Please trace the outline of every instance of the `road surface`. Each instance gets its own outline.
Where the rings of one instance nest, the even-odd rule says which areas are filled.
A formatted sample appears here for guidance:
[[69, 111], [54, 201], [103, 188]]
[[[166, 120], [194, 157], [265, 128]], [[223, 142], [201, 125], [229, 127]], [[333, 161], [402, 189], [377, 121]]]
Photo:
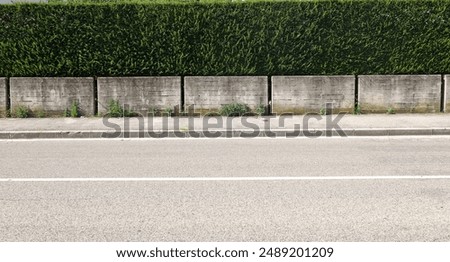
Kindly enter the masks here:
[[377, 138], [220, 139], [78, 140], [44, 140], [0, 141], [0, 241], [450, 241], [450, 137], [385, 137]]

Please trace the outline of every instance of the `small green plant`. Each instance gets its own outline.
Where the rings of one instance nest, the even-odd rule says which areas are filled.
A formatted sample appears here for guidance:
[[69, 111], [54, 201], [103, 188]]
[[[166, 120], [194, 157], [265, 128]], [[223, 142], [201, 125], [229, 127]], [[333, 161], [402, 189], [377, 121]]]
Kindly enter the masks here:
[[173, 109], [173, 108], [168, 107], [164, 109], [163, 114], [165, 116], [172, 116], [174, 110]]
[[214, 111], [208, 111], [206, 112], [205, 112], [201, 115], [204, 117], [217, 117], [222, 115], [218, 112]]
[[119, 102], [120, 101], [114, 100], [110, 100], [108, 106], [107, 110], [107, 114], [111, 117], [123, 117], [124, 114], [123, 109]]
[[387, 109], [387, 114], [395, 114], [395, 109], [394, 109], [390, 107], [390, 108]]
[[148, 115], [151, 116], [157, 116], [159, 114], [160, 110], [158, 108], [154, 107], [149, 107], [148, 111]]
[[46, 117], [46, 113], [44, 109], [40, 108], [35, 111], [35, 116], [38, 118], [42, 118]]
[[80, 117], [79, 106], [77, 102], [75, 101], [73, 101], [70, 110], [70, 116], [74, 118]]
[[359, 104], [357, 103], [355, 106], [353, 114], [356, 115], [361, 115], [361, 108]]
[[28, 107], [21, 105], [20, 105], [16, 107], [13, 112], [13, 116], [17, 118], [26, 118], [30, 117], [30, 111]]
[[129, 110], [124, 109], [120, 104], [118, 100], [110, 100], [107, 109], [107, 115], [111, 117], [131, 117], [136, 115], [135, 113]]
[[261, 104], [257, 106], [255, 110], [255, 113], [259, 116], [261, 116], [265, 114], [266, 112], [266, 107], [263, 105]]
[[75, 101], [73, 102], [72, 103], [70, 109], [66, 108], [63, 112], [63, 117], [71, 117], [76, 118], [81, 116], [81, 114], [79, 110], [79, 106], [77, 102]]
[[321, 108], [319, 112], [320, 115], [327, 115], [327, 113], [326, 108]]
[[242, 103], [238, 103], [234, 102], [234, 103], [223, 105], [219, 111], [220, 115], [225, 116], [242, 116], [251, 112], [248, 106]]

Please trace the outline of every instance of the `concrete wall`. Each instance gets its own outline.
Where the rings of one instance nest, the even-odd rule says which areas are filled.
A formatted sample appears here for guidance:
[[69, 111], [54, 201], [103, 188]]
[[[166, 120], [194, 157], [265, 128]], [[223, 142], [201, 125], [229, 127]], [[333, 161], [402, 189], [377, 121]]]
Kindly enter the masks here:
[[4, 117], [6, 116], [7, 102], [7, 97], [6, 82], [6, 78], [0, 78], [0, 117]]
[[199, 77], [191, 76], [193, 77], [185, 77], [185, 106], [195, 105], [196, 113], [204, 114], [210, 112], [218, 112], [222, 105], [229, 104], [235, 102], [246, 104], [253, 110], [260, 105], [267, 106], [268, 102], [268, 78], [265, 76], [221, 76]]
[[[21, 105], [27, 107], [36, 113], [43, 110], [47, 116], [61, 116], [66, 109], [70, 109], [73, 102], [77, 102], [83, 116], [93, 116], [96, 104], [100, 114], [107, 113], [108, 102], [113, 99], [129, 106], [132, 111], [146, 114], [149, 109], [165, 110], [169, 108], [175, 111], [182, 102], [181, 77], [102, 77], [98, 79], [98, 104], [94, 100], [94, 78], [49, 78], [45, 77], [25, 78], [12, 77], [10, 81], [11, 110]], [[360, 107], [363, 113], [385, 113], [390, 109], [398, 113], [432, 113], [440, 111], [442, 98], [444, 110], [450, 113], [450, 75], [446, 75], [442, 83], [441, 75], [367, 75], [358, 77], [358, 98]], [[333, 112], [352, 112], [354, 107], [355, 83], [355, 76], [273, 76], [272, 81], [272, 112], [278, 114], [286, 113], [303, 114], [310, 112], [318, 114], [328, 101], [333, 103]], [[185, 106], [194, 105], [197, 113], [218, 112], [221, 106], [234, 102], [245, 103], [253, 110], [260, 105], [268, 106], [268, 80], [266, 76], [227, 76], [195, 77], [185, 77]], [[7, 104], [6, 78], [0, 78], [0, 117], [5, 115]], [[441, 88], [444, 83], [444, 92], [441, 98]]]
[[90, 116], [94, 114], [94, 79], [89, 77], [83, 78], [77, 78], [73, 77], [61, 78], [34, 77], [30, 78], [10, 78], [10, 86], [11, 108], [13, 111], [16, 106], [26, 106], [34, 112], [41, 110], [45, 111], [46, 115], [53, 116], [62, 116], [65, 109], [70, 109], [73, 102], [77, 102], [79, 107], [80, 113], [85, 116]]
[[360, 107], [363, 113], [386, 113], [388, 109], [392, 109], [398, 113], [434, 113], [440, 111], [441, 75], [374, 75], [370, 76], [359, 76], [359, 99], [358, 97]]
[[173, 110], [177, 107], [181, 105], [181, 77], [102, 77], [98, 79], [98, 111], [102, 114], [106, 113], [108, 104], [112, 100], [118, 100], [121, 104], [126, 105], [134, 112], [143, 114], [145, 116], [150, 108], [163, 110], [169, 108]]
[[321, 109], [325, 109], [327, 103], [333, 103], [333, 113], [344, 112], [353, 112], [355, 95], [355, 76], [274, 76], [272, 79], [272, 112], [277, 114], [288, 113], [298, 114], [313, 113], [320, 113]]

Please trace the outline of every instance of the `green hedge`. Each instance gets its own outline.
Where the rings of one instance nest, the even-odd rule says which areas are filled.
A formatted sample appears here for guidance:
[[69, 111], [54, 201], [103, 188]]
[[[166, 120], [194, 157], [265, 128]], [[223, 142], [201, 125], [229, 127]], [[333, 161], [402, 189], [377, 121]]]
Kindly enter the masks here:
[[450, 73], [450, 1], [332, 1], [290, 2], [206, 3], [189, 3], [57, 4], [38, 4], [0, 5], [0, 76], [112, 76], [135, 75], [282, 75], [438, 73]]

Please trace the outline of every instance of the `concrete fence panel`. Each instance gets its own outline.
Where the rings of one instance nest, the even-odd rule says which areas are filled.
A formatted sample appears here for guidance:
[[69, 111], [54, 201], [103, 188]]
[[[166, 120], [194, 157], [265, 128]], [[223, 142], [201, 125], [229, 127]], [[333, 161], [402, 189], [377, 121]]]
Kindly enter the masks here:
[[6, 116], [7, 104], [7, 96], [6, 83], [7, 79], [5, 78], [0, 78], [0, 117], [4, 117]]
[[175, 108], [181, 104], [181, 77], [100, 77], [98, 80], [98, 110], [100, 114], [105, 114], [108, 109], [108, 105], [112, 99], [120, 102], [120, 104], [129, 106], [131, 111], [145, 115], [150, 111], [155, 110], [175, 110]]
[[315, 113], [319, 113], [326, 108], [326, 103], [333, 103], [333, 113], [344, 112], [352, 112], [354, 107], [355, 93], [355, 76], [272, 76], [272, 112], [277, 114], [290, 113], [296, 114]]
[[364, 75], [359, 77], [359, 96], [358, 100], [362, 112], [373, 113], [385, 113], [388, 111], [402, 113], [431, 113], [440, 112], [441, 88], [441, 75]]
[[185, 105], [190, 106], [195, 105], [195, 109], [197, 113], [204, 114], [210, 112], [218, 112], [221, 106], [235, 102], [247, 104], [254, 111], [258, 106], [262, 106], [266, 107], [268, 103], [268, 78], [265, 76], [217, 76], [199, 77], [193, 76], [191, 77], [185, 77]]
[[11, 109], [13, 110], [19, 106], [26, 106], [34, 113], [41, 111], [45, 112], [45, 115], [54, 116], [62, 116], [64, 111], [71, 108], [72, 104], [77, 103], [80, 114], [86, 116], [92, 116], [94, 113], [94, 79], [90, 77], [83, 78], [79, 77], [32, 77], [18, 78], [14, 77], [10, 79], [10, 87]]

